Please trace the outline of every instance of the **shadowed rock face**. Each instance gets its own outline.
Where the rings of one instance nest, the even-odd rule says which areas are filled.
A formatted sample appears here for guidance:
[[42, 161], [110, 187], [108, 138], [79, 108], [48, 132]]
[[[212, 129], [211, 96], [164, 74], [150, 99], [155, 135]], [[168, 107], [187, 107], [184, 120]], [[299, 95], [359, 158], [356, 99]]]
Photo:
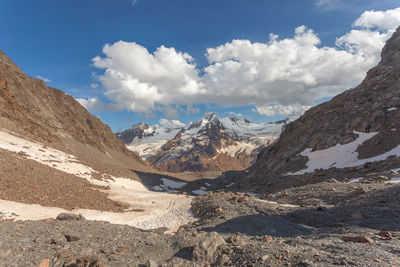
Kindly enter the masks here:
[[257, 162], [251, 167], [245, 180], [271, 180], [284, 173], [297, 171], [306, 168], [307, 158], [299, 155], [304, 149], [309, 148], [315, 151], [332, 147], [338, 144], [344, 144], [354, 141], [358, 136], [353, 132], [379, 132], [373, 138], [358, 147], [359, 158], [369, 158], [387, 152], [400, 144], [400, 27], [387, 43], [382, 52], [382, 61], [368, 72], [366, 77], [360, 85], [335, 97], [330, 101], [319, 105], [310, 109], [299, 119], [287, 125], [280, 137], [279, 141], [264, 149], [258, 156]]
[[108, 126], [104, 124], [97, 118], [93, 116], [72, 97], [59, 90], [49, 87], [41, 80], [30, 77], [24, 74], [18, 66], [13, 62], [0, 50], [0, 127], [6, 128], [40, 141], [58, 146], [64, 146], [63, 137], [70, 137], [84, 144], [90, 145], [101, 151], [105, 151], [105, 146], [136, 158], [133, 153], [126, 149], [122, 142], [113, 134]]

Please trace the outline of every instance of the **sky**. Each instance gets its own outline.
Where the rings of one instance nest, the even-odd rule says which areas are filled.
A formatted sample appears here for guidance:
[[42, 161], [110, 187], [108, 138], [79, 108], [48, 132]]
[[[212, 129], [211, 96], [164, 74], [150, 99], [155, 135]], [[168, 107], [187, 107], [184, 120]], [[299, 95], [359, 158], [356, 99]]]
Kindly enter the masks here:
[[179, 125], [200, 119], [207, 112], [215, 112], [220, 116], [233, 116], [247, 118], [255, 122], [273, 121], [286, 117], [296, 117], [312, 106], [328, 100], [333, 96], [357, 85], [365, 77], [365, 73], [379, 61], [381, 49], [386, 41], [400, 24], [400, 4], [398, 0], [281, 0], [179, 0], [3, 0], [0, 12], [0, 48], [29, 75], [43, 80], [50, 86], [64, 91], [76, 99], [115, 131], [123, 130], [138, 122], [173, 124]]

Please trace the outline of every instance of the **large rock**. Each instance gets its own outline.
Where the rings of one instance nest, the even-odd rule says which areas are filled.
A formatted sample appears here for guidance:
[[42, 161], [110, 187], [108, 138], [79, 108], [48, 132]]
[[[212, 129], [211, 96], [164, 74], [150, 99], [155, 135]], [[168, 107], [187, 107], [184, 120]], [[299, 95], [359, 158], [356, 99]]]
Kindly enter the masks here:
[[61, 213], [55, 218], [58, 220], [73, 220], [77, 221], [81, 220], [85, 220], [85, 219], [80, 213], [79, 215], [67, 213]]
[[200, 240], [198, 244], [194, 247], [192, 254], [192, 259], [196, 261], [207, 262], [213, 260], [213, 257], [219, 246], [225, 244], [225, 241], [218, 233], [214, 232], [210, 232], [212, 233], [208, 233], [205, 237]]

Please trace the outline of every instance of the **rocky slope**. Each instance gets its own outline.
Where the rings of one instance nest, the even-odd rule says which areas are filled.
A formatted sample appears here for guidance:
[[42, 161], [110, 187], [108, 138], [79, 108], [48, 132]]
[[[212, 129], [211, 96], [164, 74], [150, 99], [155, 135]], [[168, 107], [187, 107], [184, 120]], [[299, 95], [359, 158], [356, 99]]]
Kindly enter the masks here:
[[136, 151], [154, 167], [159, 170], [174, 172], [192, 171], [197, 172], [211, 171], [242, 170], [250, 166], [254, 161], [258, 152], [264, 147], [272, 143], [277, 137], [281, 131], [282, 127], [286, 124], [286, 120], [273, 123], [258, 124], [252, 123], [245, 119], [239, 119], [231, 117], [224, 118], [220, 118], [213, 113], [207, 113], [203, 119], [195, 122], [187, 127], [175, 128], [170, 128], [160, 127], [159, 125], [151, 126], [141, 123], [133, 126], [129, 129], [116, 135], [123, 140], [132, 151]]
[[145, 231], [124, 225], [115, 225], [100, 221], [90, 221], [78, 216], [60, 215], [57, 220], [52, 219], [39, 221], [13, 222], [5, 218], [2, 222], [0, 217], [0, 266], [190, 266], [198, 267], [209, 266], [372, 266], [397, 266], [400, 261], [400, 225], [399, 186], [379, 181], [378, 176], [374, 176], [372, 180], [368, 180], [349, 183], [339, 182], [333, 179], [329, 181], [279, 192], [272, 197], [273, 201], [260, 199], [242, 193], [222, 192], [211, 193], [195, 198], [192, 204], [192, 212], [199, 220], [180, 227], [175, 235], [163, 234], [164, 229], [149, 230]]
[[[399, 146], [400, 140], [400, 27], [387, 43], [382, 52], [382, 59], [379, 64], [368, 72], [364, 81], [358, 86], [335, 97], [330, 101], [319, 105], [310, 109], [299, 119], [288, 124], [277, 142], [261, 151], [255, 164], [250, 169], [243, 184], [263, 182], [266, 188], [273, 183], [291, 184], [293, 175], [300, 175], [320, 171], [319, 177], [314, 177], [314, 181], [328, 178], [326, 173], [338, 172], [342, 169], [355, 175], [363, 174], [362, 169], [372, 165], [367, 162], [375, 162], [375, 168], [385, 166], [392, 167], [390, 162], [400, 156]], [[307, 184], [311, 179], [304, 179]], [[276, 179], [281, 175], [283, 179]], [[290, 178], [284, 175], [292, 175]]]
[[83, 144], [86, 144], [104, 152], [107, 147], [115, 151], [121, 152], [132, 157], [137, 157], [127, 149], [123, 143], [113, 134], [108, 126], [104, 124], [97, 118], [93, 116], [72, 97], [59, 90], [47, 86], [42, 80], [29, 77], [23, 73], [19, 67], [13, 62], [0, 49], [0, 127], [5, 128], [40, 141], [52, 143], [53, 146], [58, 146], [65, 147], [65, 138], [71, 138]]

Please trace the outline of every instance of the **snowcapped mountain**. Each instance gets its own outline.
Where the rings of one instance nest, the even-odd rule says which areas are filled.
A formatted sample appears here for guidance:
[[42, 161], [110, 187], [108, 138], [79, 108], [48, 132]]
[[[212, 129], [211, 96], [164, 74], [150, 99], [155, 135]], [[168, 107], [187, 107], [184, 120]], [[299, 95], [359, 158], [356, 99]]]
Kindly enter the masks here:
[[247, 168], [254, 162], [259, 151], [276, 140], [287, 120], [271, 123], [252, 123], [248, 120], [231, 117], [220, 118], [214, 113], [207, 113], [201, 120], [191, 123], [189, 126], [179, 125], [179, 127], [167, 127], [160, 125], [156, 125], [150, 126], [146, 124], [142, 123], [135, 124], [129, 129], [123, 132], [117, 133], [118, 137], [125, 142], [130, 150], [137, 152], [157, 169], [174, 172], [191, 171], [201, 172], [206, 171], [235, 170], [239, 170]]
[[128, 129], [122, 132], [116, 133], [117, 137], [121, 139], [127, 146], [129, 150], [136, 152], [144, 159], [148, 158], [155, 155], [161, 147], [171, 139], [175, 137], [182, 128], [176, 127], [166, 127], [162, 125], [149, 125], [145, 123], [142, 122], [135, 124]]

